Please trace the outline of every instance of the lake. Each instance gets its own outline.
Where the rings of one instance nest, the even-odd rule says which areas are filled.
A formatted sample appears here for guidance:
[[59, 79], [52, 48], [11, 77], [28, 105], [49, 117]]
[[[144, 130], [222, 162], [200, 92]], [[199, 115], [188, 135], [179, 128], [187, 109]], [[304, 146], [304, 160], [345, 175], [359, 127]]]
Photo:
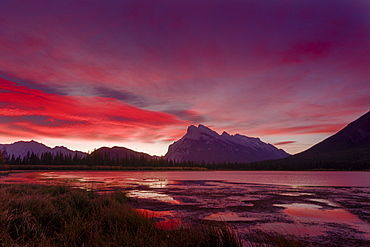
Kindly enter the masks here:
[[370, 172], [352, 172], [316, 171], [312, 172], [300, 171], [49, 171], [47, 172], [32, 172], [16, 173], [0, 178], [3, 183], [36, 183], [51, 184], [60, 183], [89, 190], [94, 190], [100, 193], [106, 193], [117, 188], [123, 188], [129, 196], [135, 197], [137, 201], [134, 206], [139, 210], [144, 211], [156, 217], [158, 222], [174, 226], [193, 222], [198, 220], [209, 221], [223, 221], [232, 226], [243, 236], [252, 231], [278, 232], [287, 235], [294, 235], [306, 243], [316, 246], [370, 246]]

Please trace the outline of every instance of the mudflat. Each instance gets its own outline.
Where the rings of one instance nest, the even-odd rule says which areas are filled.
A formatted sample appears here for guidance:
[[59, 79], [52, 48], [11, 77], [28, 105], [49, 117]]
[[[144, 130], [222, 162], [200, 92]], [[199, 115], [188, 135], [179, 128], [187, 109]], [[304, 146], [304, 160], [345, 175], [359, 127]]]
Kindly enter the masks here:
[[370, 246], [370, 187], [329, 187], [266, 185], [257, 184], [235, 183], [223, 181], [193, 180], [186, 180], [168, 184], [163, 188], [144, 185], [135, 186], [127, 189], [128, 194], [137, 198], [136, 207], [142, 209], [172, 227], [180, 224], [184, 224], [196, 221], [223, 221], [236, 229], [242, 237], [247, 238], [248, 234], [258, 231], [275, 232], [285, 235], [291, 235], [308, 245], [317, 246]]
[[[308, 246], [370, 246], [370, 188], [367, 177], [369, 173], [300, 172], [168, 172], [81, 172], [38, 172], [13, 174], [1, 177], [1, 183], [23, 183], [54, 184], [59, 183], [70, 186], [96, 191], [100, 193], [107, 193], [118, 188], [124, 189], [128, 196], [135, 198], [132, 203], [134, 207], [141, 212], [154, 217], [159, 227], [171, 229], [179, 227], [184, 224], [202, 221], [209, 222], [225, 222], [237, 231], [242, 238], [247, 239], [249, 234], [259, 232], [276, 232], [283, 235], [292, 235], [296, 239]], [[246, 182], [253, 179], [255, 182]]]

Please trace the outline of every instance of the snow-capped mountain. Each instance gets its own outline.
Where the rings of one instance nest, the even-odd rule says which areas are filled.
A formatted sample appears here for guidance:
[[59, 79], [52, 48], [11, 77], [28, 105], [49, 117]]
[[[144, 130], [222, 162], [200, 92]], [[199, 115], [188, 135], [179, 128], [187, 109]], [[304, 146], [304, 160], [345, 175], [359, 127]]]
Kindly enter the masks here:
[[76, 153], [79, 157], [83, 157], [87, 155], [86, 153], [79, 151], [74, 151], [70, 150], [63, 146], [57, 146], [53, 148], [51, 148], [41, 143], [31, 140], [33, 141], [20, 141], [10, 144], [0, 144], [0, 149], [3, 153], [5, 151], [8, 156], [11, 157], [14, 153], [14, 157], [19, 157], [23, 158], [24, 157], [29, 153], [33, 153], [40, 157], [42, 153], [50, 153], [54, 155], [61, 153], [64, 155], [70, 155], [74, 156]]
[[244, 163], [264, 160], [284, 158], [290, 155], [283, 150], [275, 147], [275, 146], [263, 142], [258, 138], [249, 137], [237, 134], [235, 135], [231, 135], [225, 132], [220, 135], [216, 132], [202, 125], [196, 126], [192, 125], [188, 127], [187, 132], [182, 138], [169, 146], [168, 151], [164, 158], [176, 161], [189, 161], [211, 163], [220, 163], [227, 162]]

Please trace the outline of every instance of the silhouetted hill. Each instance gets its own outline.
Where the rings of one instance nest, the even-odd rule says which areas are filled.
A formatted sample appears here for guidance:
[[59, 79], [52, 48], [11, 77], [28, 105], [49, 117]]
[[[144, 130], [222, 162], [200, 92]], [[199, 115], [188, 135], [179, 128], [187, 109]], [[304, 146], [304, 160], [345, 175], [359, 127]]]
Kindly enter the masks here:
[[152, 157], [148, 154], [140, 152], [137, 152], [133, 150], [123, 147], [118, 147], [116, 146], [111, 148], [105, 147], [100, 148], [94, 151], [92, 154], [97, 153], [95, 154], [100, 154], [101, 156], [108, 155], [111, 159], [120, 158], [118, 159], [124, 158], [128, 158], [132, 157], [139, 158], [143, 157], [148, 159]]
[[319, 169], [357, 170], [361, 170], [370, 169], [370, 111], [356, 120], [352, 122], [340, 131], [308, 149], [298, 154], [282, 159], [276, 160], [269, 162], [260, 162], [247, 167], [255, 167], [260, 169], [279, 170], [296, 170]]
[[307, 150], [291, 157], [294, 159], [320, 159], [327, 160], [350, 161], [366, 161], [370, 162], [370, 112], [369, 112], [349, 124], [344, 128], [337, 133], [317, 144]]

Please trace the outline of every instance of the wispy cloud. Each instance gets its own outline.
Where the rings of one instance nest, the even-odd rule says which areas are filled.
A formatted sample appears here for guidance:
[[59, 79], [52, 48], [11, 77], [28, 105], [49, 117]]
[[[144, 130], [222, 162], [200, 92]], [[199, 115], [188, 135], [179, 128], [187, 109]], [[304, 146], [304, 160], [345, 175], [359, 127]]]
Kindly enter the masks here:
[[0, 103], [4, 106], [0, 109], [0, 116], [3, 129], [7, 129], [15, 135], [21, 136], [24, 134], [38, 136], [68, 137], [75, 138], [100, 139], [124, 139], [141, 138], [143, 141], [147, 139], [143, 133], [148, 132], [157, 134], [169, 127], [183, 124], [177, 117], [166, 113], [144, 110], [124, 103], [113, 98], [78, 96], [68, 96], [46, 93], [40, 90], [30, 89], [28, 87], [20, 86], [15, 83], [1, 79]]
[[292, 144], [297, 142], [295, 141], [282, 141], [284, 142], [279, 142], [272, 144], [278, 146], [283, 145]]
[[218, 130], [254, 136], [268, 135], [276, 137], [275, 143], [292, 134], [324, 133], [329, 135], [368, 110], [370, 105], [369, 57], [370, 3], [366, 0], [322, 1], [318, 0], [300, 1], [291, 0], [243, 1], [210, 0], [198, 1], [82, 1], [37, 1], [15, 0], [2, 3], [0, 35], [0, 77], [4, 79], [0, 95], [2, 128], [18, 136], [34, 131], [40, 135], [75, 136], [82, 138], [137, 138], [147, 141], [176, 139], [189, 124], [203, 123]]

